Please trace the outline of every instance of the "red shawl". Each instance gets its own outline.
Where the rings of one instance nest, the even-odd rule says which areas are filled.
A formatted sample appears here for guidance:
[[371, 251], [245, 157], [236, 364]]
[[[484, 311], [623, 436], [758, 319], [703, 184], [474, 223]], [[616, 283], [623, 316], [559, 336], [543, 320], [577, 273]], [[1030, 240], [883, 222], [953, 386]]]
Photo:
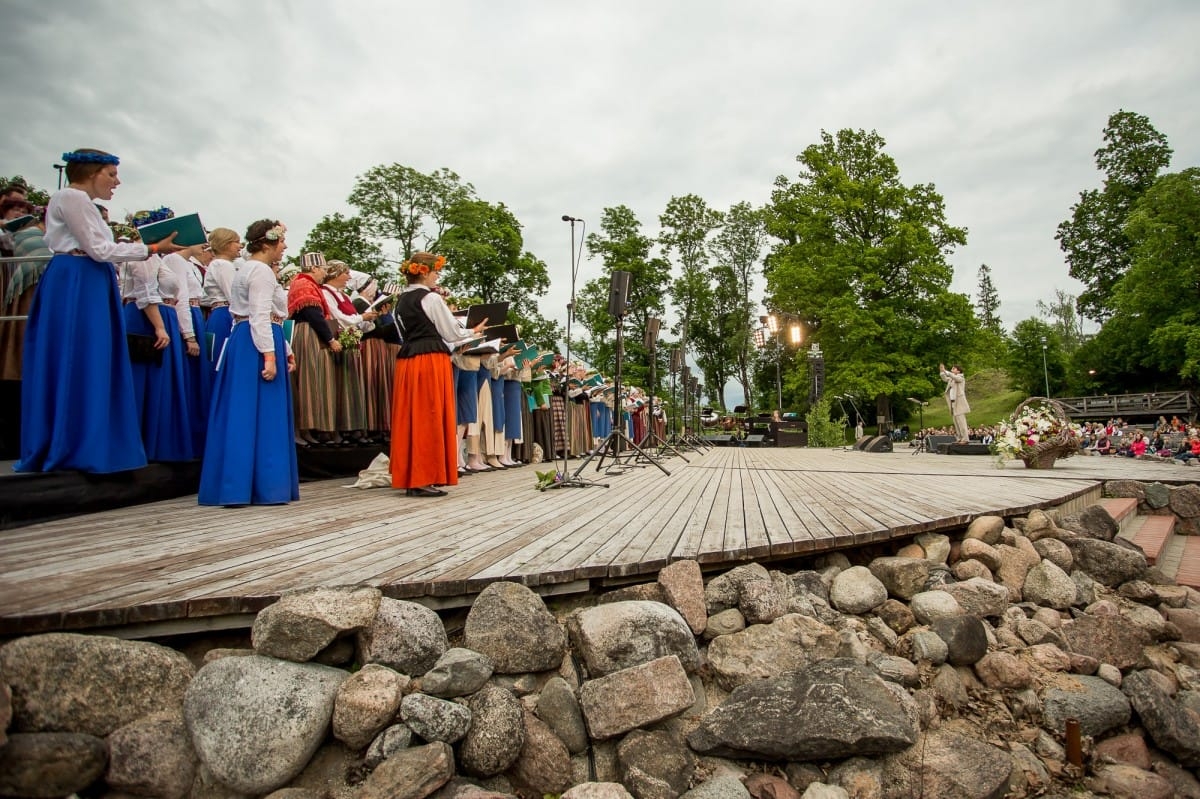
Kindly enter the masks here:
[[346, 315], [354, 315], [359, 312], [346, 294], [326, 285], [321, 285], [321, 290], [330, 296], [334, 298], [340, 312]]
[[288, 293], [288, 316], [294, 316], [299, 309], [315, 306], [320, 308], [324, 318], [329, 319], [330, 315], [321, 296], [320, 287], [309, 273], [300, 273], [295, 277], [290, 285]]

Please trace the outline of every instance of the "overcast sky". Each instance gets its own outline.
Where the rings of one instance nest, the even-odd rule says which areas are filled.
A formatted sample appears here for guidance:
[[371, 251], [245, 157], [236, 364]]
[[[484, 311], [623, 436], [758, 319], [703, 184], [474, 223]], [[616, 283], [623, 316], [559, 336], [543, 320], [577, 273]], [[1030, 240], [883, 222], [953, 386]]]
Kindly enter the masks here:
[[[653, 236], [669, 197], [694, 193], [721, 211], [740, 201], [764, 204], [776, 175], [796, 178], [796, 155], [828, 129], [876, 129], [906, 184], [933, 183], [944, 196], [950, 223], [968, 228], [968, 244], [953, 255], [954, 289], [974, 296], [980, 263], [991, 265], [1007, 326], [1034, 314], [1034, 302], [1059, 288], [1077, 294], [1053, 234], [1082, 190], [1100, 185], [1093, 158], [1108, 116], [1121, 108], [1146, 115], [1174, 148], [1173, 171], [1200, 164], [1200, 2], [802, 2], [791, 0], [656, 2], [407, 2], [213, 0], [151, 3], [0, 0], [3, 127], [0, 174], [22, 174], [43, 189], [56, 187], [53, 165], [63, 151], [89, 145], [119, 154], [123, 183], [110, 205], [113, 215], [162, 204], [242, 232], [252, 220], [271, 216], [288, 223], [293, 256], [322, 215], [354, 212], [346, 202], [356, 176], [377, 164], [400, 163], [424, 172], [446, 166], [474, 185], [481, 199], [507, 204], [524, 226], [525, 246], [548, 264], [553, 288], [539, 303], [543, 314], [563, 320], [569, 291], [570, 229], [561, 215], [581, 217], [596, 231], [603, 207], [627, 204]], [[600, 263], [583, 261], [579, 284], [602, 273]]]

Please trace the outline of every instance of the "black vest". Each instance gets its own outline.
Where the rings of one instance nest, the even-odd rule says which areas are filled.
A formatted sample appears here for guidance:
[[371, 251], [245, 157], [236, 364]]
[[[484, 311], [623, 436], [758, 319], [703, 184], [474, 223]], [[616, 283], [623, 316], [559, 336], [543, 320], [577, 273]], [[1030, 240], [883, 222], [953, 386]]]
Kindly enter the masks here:
[[396, 304], [396, 313], [402, 332], [402, 346], [397, 358], [410, 358], [419, 355], [437, 352], [448, 354], [448, 349], [433, 323], [424, 312], [421, 303], [428, 293], [430, 289], [421, 289], [402, 292]]

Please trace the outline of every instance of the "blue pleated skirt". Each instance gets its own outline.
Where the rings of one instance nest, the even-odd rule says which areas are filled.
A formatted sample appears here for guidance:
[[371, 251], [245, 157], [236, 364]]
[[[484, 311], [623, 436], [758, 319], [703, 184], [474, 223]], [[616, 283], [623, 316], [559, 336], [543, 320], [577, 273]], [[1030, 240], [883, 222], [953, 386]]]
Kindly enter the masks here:
[[239, 323], [233, 327], [214, 386], [198, 500], [201, 505], [231, 506], [253, 504], [282, 504], [299, 499], [297, 459], [293, 435], [294, 416], [286, 350], [281, 326], [272, 324], [278, 372], [274, 380], [268, 382], [261, 377], [263, 358], [253, 344], [249, 323]]
[[504, 431], [506, 440], [513, 440], [522, 439], [522, 425], [521, 408], [523, 396], [521, 384], [518, 380], [504, 379], [503, 384], [504, 416]]
[[478, 371], [465, 371], [454, 364], [453, 371], [456, 404], [456, 424], [463, 425], [470, 424], [478, 421], [478, 406], [479, 392]]
[[112, 264], [93, 261], [88, 256], [55, 255], [35, 289], [26, 329], [23, 359], [21, 457], [14, 469], [24, 472], [71, 470], [95, 473], [108, 473], [145, 467], [147, 460], [142, 444], [120, 297]]
[[504, 433], [506, 421], [503, 379], [491, 377], [489, 370], [487, 378], [489, 386], [491, 401], [493, 432], [498, 433]]
[[202, 453], [204, 448], [207, 420], [211, 403], [211, 391], [213, 379], [213, 368], [209, 359], [202, 311], [199, 307], [191, 306], [190, 311], [193, 330], [199, 344], [199, 354], [196, 358], [186, 354], [186, 343], [181, 341], [184, 353], [185, 376], [189, 406], [189, 415], [193, 432], [194, 448], [197, 453]]
[[[194, 438], [184, 361], [186, 357], [175, 308], [167, 305], [158, 305], [165, 330], [171, 342], [163, 351], [163, 364], [133, 363], [131, 369], [135, 400], [141, 422], [142, 438], [147, 459], [152, 462], [183, 462], [199, 458], [202, 451]], [[154, 336], [153, 327], [143, 311], [132, 302], [124, 306], [125, 325], [129, 333]]]
[[230, 334], [233, 324], [232, 315], [227, 305], [212, 309], [203, 328], [204, 332], [203, 337], [198, 336], [205, 354], [209, 359], [209, 366], [215, 376], [221, 353]]
[[597, 438], [605, 438], [612, 433], [612, 415], [613, 411], [602, 402], [591, 402], [590, 407], [593, 436]]

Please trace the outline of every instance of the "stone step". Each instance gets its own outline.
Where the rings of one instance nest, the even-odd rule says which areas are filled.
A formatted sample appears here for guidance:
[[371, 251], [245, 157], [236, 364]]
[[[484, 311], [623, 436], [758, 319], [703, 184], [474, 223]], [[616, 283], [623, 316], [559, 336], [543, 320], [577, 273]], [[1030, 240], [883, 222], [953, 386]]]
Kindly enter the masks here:
[[1177, 539], [1183, 539], [1181, 559], [1174, 576], [1177, 583], [1200, 590], [1200, 536], [1173, 536]]
[[1165, 515], [1143, 516], [1139, 515], [1134, 517], [1128, 528], [1122, 532], [1121, 537], [1125, 538], [1140, 547], [1150, 565], [1156, 565], [1174, 532], [1176, 519], [1174, 515]]
[[1116, 497], [1100, 499], [1098, 504], [1106, 510], [1118, 524], [1122, 534], [1126, 532], [1137, 516], [1138, 502], [1136, 498]]

